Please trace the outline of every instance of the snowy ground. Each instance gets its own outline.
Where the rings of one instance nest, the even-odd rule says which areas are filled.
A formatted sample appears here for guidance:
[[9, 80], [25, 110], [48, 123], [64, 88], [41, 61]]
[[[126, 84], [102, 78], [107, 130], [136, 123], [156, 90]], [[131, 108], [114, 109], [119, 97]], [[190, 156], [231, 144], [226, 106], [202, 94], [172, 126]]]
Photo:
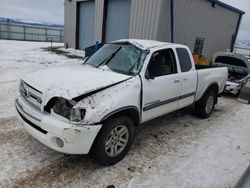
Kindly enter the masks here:
[[[123, 161], [111, 167], [102, 167], [97, 165], [87, 156], [65, 156], [48, 148], [37, 141], [28, 134], [19, 126], [14, 114], [14, 100], [18, 90], [18, 80], [29, 72], [53, 66], [63, 66], [82, 62], [82, 59], [70, 59], [63, 55], [58, 55], [41, 49], [41, 47], [48, 47], [50, 43], [21, 42], [0, 40], [0, 165], [0, 187], [104, 187], [111, 185], [118, 187], [207, 187], [232, 187], [250, 163], [250, 106], [237, 102], [234, 98], [226, 97], [221, 97], [215, 111], [209, 119], [202, 120], [193, 116], [189, 109], [184, 109], [150, 122], [139, 130], [134, 144], [130, 152]], [[66, 50], [69, 54], [73, 50]]]

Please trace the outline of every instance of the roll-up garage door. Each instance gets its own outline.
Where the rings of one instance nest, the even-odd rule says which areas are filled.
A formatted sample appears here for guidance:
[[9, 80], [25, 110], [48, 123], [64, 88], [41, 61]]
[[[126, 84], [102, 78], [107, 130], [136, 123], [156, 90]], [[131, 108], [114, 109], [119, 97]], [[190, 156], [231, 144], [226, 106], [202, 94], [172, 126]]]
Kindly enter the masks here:
[[79, 49], [83, 49], [94, 44], [93, 42], [94, 26], [95, 7], [95, 2], [93, 1], [84, 1], [79, 4], [79, 12], [79, 46], [78, 44]]
[[130, 9], [131, 0], [107, 0], [107, 17], [106, 22], [105, 41], [107, 42], [114, 41], [112, 40], [124, 39], [128, 38], [129, 32]]

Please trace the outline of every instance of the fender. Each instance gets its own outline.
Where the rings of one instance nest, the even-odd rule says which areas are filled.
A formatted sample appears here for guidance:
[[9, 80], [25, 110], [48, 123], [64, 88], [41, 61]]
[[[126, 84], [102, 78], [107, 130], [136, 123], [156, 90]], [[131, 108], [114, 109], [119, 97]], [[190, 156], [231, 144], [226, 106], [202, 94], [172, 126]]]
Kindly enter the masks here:
[[113, 111], [108, 114], [102, 118], [101, 122], [105, 121], [106, 120], [113, 115], [114, 115], [125, 110], [131, 110], [132, 109], [137, 111], [137, 113], [139, 120], [139, 124], [141, 122], [139, 110], [136, 106], [127, 106], [120, 108]]
[[117, 85], [130, 79], [134, 77], [134, 76], [131, 77], [121, 81], [107, 86], [96, 90], [90, 92], [79, 96], [72, 99], [74, 101], [78, 102], [85, 98], [90, 96], [96, 93], [109, 88], [113, 86]]
[[[210, 83], [202, 95], [198, 101], [204, 97], [204, 96], [211, 87], [214, 86], [218, 87], [218, 92], [219, 90], [219, 86], [217, 82], [213, 82], [211, 83]], [[218, 93], [216, 93], [217, 95], [218, 97]], [[217, 101], [216, 99], [216, 103], [217, 105]]]

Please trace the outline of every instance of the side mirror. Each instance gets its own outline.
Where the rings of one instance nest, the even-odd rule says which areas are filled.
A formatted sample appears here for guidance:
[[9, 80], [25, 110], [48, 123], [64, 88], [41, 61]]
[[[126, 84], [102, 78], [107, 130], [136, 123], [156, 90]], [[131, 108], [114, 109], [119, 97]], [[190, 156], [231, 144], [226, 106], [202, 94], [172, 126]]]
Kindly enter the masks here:
[[153, 79], [156, 78], [152, 75], [150, 75], [148, 69], [146, 71], [145, 78], [148, 79]]

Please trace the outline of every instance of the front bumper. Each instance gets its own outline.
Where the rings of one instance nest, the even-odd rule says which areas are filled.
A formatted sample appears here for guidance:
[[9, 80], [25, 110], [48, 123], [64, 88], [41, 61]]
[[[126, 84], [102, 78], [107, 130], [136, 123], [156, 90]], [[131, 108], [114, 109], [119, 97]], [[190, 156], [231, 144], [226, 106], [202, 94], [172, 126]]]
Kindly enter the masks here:
[[17, 113], [16, 113], [19, 120], [26, 131], [34, 137], [45, 145], [55, 150], [63, 153], [72, 154], [87, 154], [89, 151], [98, 133], [102, 126], [103, 125], [80, 125], [76, 126], [68, 123], [55, 117], [48, 113], [42, 112], [37, 109], [25, 100], [22, 96], [18, 96], [15, 104]]
[[228, 81], [227, 80], [225, 87], [224, 92], [234, 94], [234, 95], [238, 94], [241, 88], [241, 84], [236, 83]]

